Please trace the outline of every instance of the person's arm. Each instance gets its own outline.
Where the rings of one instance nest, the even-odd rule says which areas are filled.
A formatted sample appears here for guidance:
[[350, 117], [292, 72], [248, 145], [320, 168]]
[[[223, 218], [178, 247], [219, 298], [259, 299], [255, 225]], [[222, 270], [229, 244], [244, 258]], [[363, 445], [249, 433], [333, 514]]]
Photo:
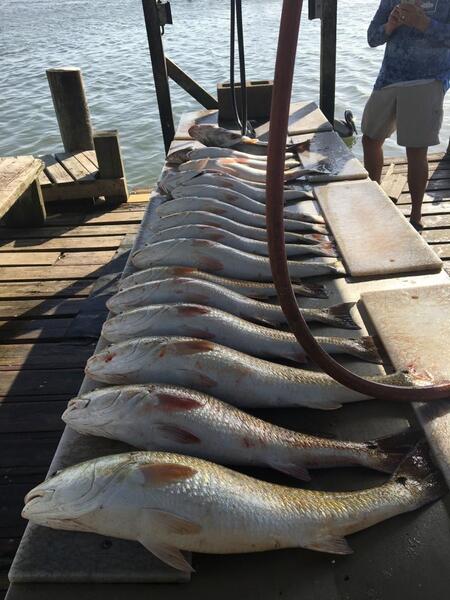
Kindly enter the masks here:
[[390, 0], [381, 0], [380, 5], [368, 29], [367, 37], [369, 46], [374, 47], [384, 44], [397, 27], [401, 25], [398, 19], [398, 9], [397, 5], [392, 11]]
[[429, 18], [419, 6], [409, 5], [400, 5], [400, 18], [403, 24], [407, 26], [412, 27], [422, 32], [433, 47], [446, 47], [450, 48], [450, 21], [446, 23]]

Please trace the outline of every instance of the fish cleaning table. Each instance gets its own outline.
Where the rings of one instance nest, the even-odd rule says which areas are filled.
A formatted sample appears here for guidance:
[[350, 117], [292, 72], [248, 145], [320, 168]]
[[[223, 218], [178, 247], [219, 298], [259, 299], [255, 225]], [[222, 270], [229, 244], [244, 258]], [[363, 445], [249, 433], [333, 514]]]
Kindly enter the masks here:
[[[186, 581], [187, 577], [162, 564], [137, 543], [105, 538], [98, 535], [52, 530], [32, 525], [28, 526], [11, 571], [12, 585], [7, 595], [8, 600], [78, 600], [80, 594], [89, 600], [94, 598], [172, 600], [209, 600], [212, 594], [219, 600], [228, 600], [230, 596], [272, 600], [279, 597], [289, 600], [388, 600], [402, 598], [410, 600], [428, 600], [447, 597], [450, 586], [450, 574], [447, 566], [450, 559], [450, 534], [448, 526], [449, 496], [413, 513], [405, 514], [353, 535], [348, 540], [355, 553], [349, 556], [336, 556], [299, 549], [247, 555], [193, 555], [193, 565], [197, 572], [188, 583], [174, 586], [170, 583]], [[261, 417], [280, 425], [307, 432], [328, 432], [342, 439], [366, 440], [394, 433], [417, 422], [413, 408], [408, 404], [367, 401], [348, 405], [336, 411], [315, 411], [307, 409], [283, 409], [254, 411]], [[360, 319], [366, 309], [370, 312], [370, 295], [387, 290], [449, 286], [450, 280], [444, 272], [428, 273], [411, 272], [361, 280], [343, 278], [325, 281], [331, 296], [320, 306], [364, 299], [353, 311], [353, 316], [362, 327], [358, 335], [374, 334], [370, 318]], [[66, 428], [49, 472], [88, 458], [129, 450], [126, 446], [110, 440], [82, 436]], [[338, 470], [326, 469], [314, 472], [312, 482], [301, 486], [322, 490], [351, 490], [370, 487], [386, 480], [386, 475], [356, 468]], [[440, 403], [438, 416], [430, 412], [427, 433], [433, 446], [446, 430], [441, 424], [450, 422], [450, 411], [446, 403]], [[149, 206], [134, 247], [139, 249], [145, 243], [159, 200], [156, 196]], [[292, 479], [265, 469], [242, 470], [260, 478], [292, 486], [299, 485]], [[364, 376], [384, 372], [380, 366], [346, 358], [345, 364]], [[302, 306], [318, 306], [317, 299], [303, 299]], [[336, 335], [336, 331], [321, 326], [320, 335]], [[86, 378], [81, 391], [92, 389], [93, 383]], [[342, 336], [353, 337], [355, 331], [342, 331]], [[355, 171], [365, 172], [355, 158]], [[433, 430], [436, 417], [441, 427]], [[442, 465], [450, 458], [440, 455]], [[378, 330], [376, 315], [370, 314]], [[386, 348], [394, 361], [394, 356], [385, 342]], [[124, 274], [130, 274], [129, 264]]]

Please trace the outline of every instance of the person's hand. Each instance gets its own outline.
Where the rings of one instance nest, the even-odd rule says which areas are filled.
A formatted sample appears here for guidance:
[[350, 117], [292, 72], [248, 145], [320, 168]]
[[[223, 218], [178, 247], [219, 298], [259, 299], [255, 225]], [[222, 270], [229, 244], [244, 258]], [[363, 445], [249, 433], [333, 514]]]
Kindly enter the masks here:
[[416, 29], [422, 32], [426, 31], [430, 23], [430, 19], [419, 5], [402, 4], [398, 6], [399, 10], [398, 14], [401, 25], [405, 25]]
[[396, 5], [390, 14], [387, 22], [385, 25], [385, 29], [386, 35], [390, 36], [397, 28], [403, 24], [400, 18], [400, 5]]

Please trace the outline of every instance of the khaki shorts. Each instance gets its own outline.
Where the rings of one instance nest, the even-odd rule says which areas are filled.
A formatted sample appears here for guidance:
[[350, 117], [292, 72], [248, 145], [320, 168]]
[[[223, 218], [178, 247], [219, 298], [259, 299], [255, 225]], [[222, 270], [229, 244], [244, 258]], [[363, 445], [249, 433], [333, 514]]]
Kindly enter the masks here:
[[439, 144], [439, 132], [442, 124], [444, 92], [442, 83], [438, 80], [429, 83], [407, 86], [390, 87], [374, 90], [367, 103], [364, 112], [361, 125], [362, 133], [375, 140], [386, 140], [397, 128], [397, 143], [401, 146], [412, 148], [426, 147]]

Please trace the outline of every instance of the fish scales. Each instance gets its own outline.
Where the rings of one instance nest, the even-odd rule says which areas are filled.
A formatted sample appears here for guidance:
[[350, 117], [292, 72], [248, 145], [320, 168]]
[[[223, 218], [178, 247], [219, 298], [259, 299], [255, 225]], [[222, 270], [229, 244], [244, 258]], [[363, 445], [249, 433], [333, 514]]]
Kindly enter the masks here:
[[[152, 224], [151, 229], [155, 231], [165, 230], [172, 227], [193, 224], [215, 226], [223, 229], [240, 236], [267, 242], [267, 232], [265, 228], [246, 225], [218, 214], [214, 210], [204, 211], [194, 211], [189, 210], [172, 214], [160, 218]], [[316, 244], [324, 242], [329, 242], [330, 238], [324, 234], [312, 233], [314, 234], [303, 234], [292, 232], [285, 232], [285, 240], [287, 244], [291, 243], [298, 244]]]
[[[182, 304], [159, 304], [147, 306], [122, 313], [105, 321], [102, 331], [103, 338], [111, 342], [120, 342], [138, 337], [179, 335], [188, 336], [211, 340], [254, 356], [270, 358], [280, 358], [302, 363], [307, 361], [307, 356], [293, 334], [251, 323], [221, 310], [201, 305], [184, 303]], [[333, 354], [347, 354], [371, 362], [381, 362], [372, 337], [350, 338], [316, 336], [316, 340], [326, 352]]]
[[[226, 278], [204, 272], [194, 268], [176, 266], [168, 267], [151, 267], [131, 274], [120, 281], [119, 286], [120, 291], [133, 286], [154, 281], [179, 277], [187, 277], [191, 279], [196, 279], [208, 281], [225, 287], [240, 294], [256, 299], [268, 299], [277, 297], [277, 292], [273, 284], [267, 283]], [[319, 284], [298, 284], [293, 284], [294, 293], [299, 296], [318, 298], [329, 298], [324, 286]]]
[[[148, 245], [134, 253], [131, 259], [134, 266], [139, 269], [144, 269], [154, 266], [180, 266], [191, 267], [228, 277], [247, 280], [268, 281], [272, 282], [272, 274], [270, 262], [268, 258], [245, 252], [209, 240], [189, 239], [180, 239], [174, 240], [167, 240]], [[315, 259], [299, 261], [289, 260], [288, 266], [291, 277], [294, 282], [310, 277], [331, 275], [336, 276], [344, 275], [345, 271], [341, 262], [327, 257], [320, 257]]]
[[226, 464], [270, 467], [301, 479], [309, 479], [307, 468], [345, 467], [358, 465], [390, 473], [397, 467], [401, 457], [410, 448], [412, 436], [407, 432], [368, 442], [342, 441], [314, 436], [286, 429], [266, 422], [205, 394], [192, 390], [169, 385], [148, 384], [102, 388], [81, 395], [71, 400], [62, 416], [63, 421], [81, 434], [105, 437], [122, 441], [140, 449], [178, 452]]
[[[285, 316], [280, 306], [252, 299], [214, 283], [185, 277], [168, 279], [150, 282], [130, 287], [120, 291], [107, 300], [107, 305], [110, 310], [116, 313], [152, 304], [187, 302], [201, 304], [222, 310], [242, 318], [276, 326], [287, 323]], [[307, 321], [314, 321], [332, 326], [350, 329], [358, 329], [350, 314], [350, 310], [355, 304], [349, 303], [323, 308], [301, 308], [302, 314]]]
[[352, 551], [343, 537], [401, 513], [410, 511], [442, 496], [446, 491], [441, 479], [431, 465], [416, 466], [424, 460], [417, 453], [406, 458], [388, 482], [368, 490], [332, 493], [304, 490], [267, 483], [204, 460], [172, 453], [138, 451], [94, 459], [62, 470], [29, 492], [26, 497], [22, 516], [38, 524], [59, 529], [95, 532], [103, 535], [138, 541], [163, 561], [184, 572], [193, 570], [180, 551], [229, 554], [299, 547], [340, 554], [348, 554]]
[[[214, 198], [197, 197], [193, 196], [191, 197], [185, 197], [169, 200], [159, 205], [156, 211], [159, 217], [165, 217], [169, 215], [179, 213], [188, 209], [192, 211], [214, 211], [218, 214], [246, 225], [266, 228], [266, 219], [265, 215], [252, 212]], [[293, 232], [304, 232], [326, 234], [327, 230], [325, 226], [319, 223], [313, 223], [289, 218], [285, 218], [284, 221], [285, 230]]]
[[[291, 407], [302, 406], [327, 410], [339, 408], [342, 404], [364, 400], [367, 396], [346, 388], [324, 373], [289, 367], [253, 357], [207, 340], [178, 337], [150, 337], [136, 339], [112, 345], [89, 359], [86, 368], [86, 374], [96, 381], [113, 384], [154, 383], [174, 384], [211, 394], [224, 401], [243, 408]], [[399, 385], [411, 385], [411, 378], [406, 372], [369, 378], [374, 381]]]
[[[148, 243], [153, 243], [165, 240], [173, 240], [179, 238], [188, 238], [203, 239], [220, 242], [224, 245], [247, 252], [264, 256], [269, 256], [268, 244], [266, 242], [244, 237], [214, 226], [206, 225], [184, 225], [155, 231], [152, 236], [148, 239]], [[336, 248], [332, 242], [323, 242], [318, 244], [290, 244], [286, 246], [286, 252], [288, 257], [298, 257], [308, 255], [337, 257], [337, 253]]]

